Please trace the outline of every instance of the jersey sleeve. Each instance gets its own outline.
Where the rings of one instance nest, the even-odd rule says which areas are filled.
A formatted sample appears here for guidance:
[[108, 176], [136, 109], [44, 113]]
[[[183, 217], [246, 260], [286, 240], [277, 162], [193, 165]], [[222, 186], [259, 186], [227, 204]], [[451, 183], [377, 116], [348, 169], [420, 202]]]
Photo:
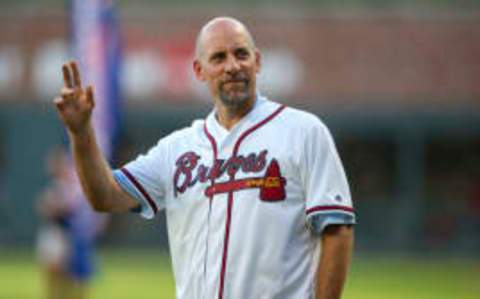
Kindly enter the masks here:
[[314, 233], [322, 233], [323, 229], [329, 225], [336, 224], [355, 224], [356, 221], [349, 188], [345, 172], [343, 166], [336, 149], [333, 139], [328, 129], [318, 118], [316, 123], [305, 132], [305, 143], [304, 156], [302, 160], [302, 172], [301, 177], [304, 185], [306, 204], [306, 219], [308, 224]]
[[128, 163], [119, 169], [116, 169], [113, 173], [115, 179], [123, 189], [139, 202], [139, 209], [134, 211], [139, 213], [145, 218], [150, 219], [154, 217], [157, 212], [165, 207], [165, 200], [168, 172], [168, 168], [167, 164], [169, 151], [167, 142], [164, 140], [160, 140], [157, 145], [152, 148], [145, 154], [140, 155], [134, 160]]

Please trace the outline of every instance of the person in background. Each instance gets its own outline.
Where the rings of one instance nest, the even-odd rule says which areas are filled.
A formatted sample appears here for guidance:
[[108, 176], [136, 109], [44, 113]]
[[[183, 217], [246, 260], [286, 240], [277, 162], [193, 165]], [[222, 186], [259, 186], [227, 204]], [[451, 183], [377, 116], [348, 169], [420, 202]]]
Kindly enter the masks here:
[[50, 184], [43, 190], [37, 201], [37, 210], [40, 216], [42, 224], [39, 230], [37, 242], [37, 253], [45, 285], [47, 299], [88, 299], [88, 286], [93, 273], [94, 245], [95, 238], [103, 228], [105, 223], [104, 219], [95, 214], [87, 207], [81, 207], [83, 201], [77, 198], [83, 196], [79, 192], [78, 181], [71, 165], [71, 160], [65, 150], [56, 147], [47, 155], [46, 168], [51, 180]]

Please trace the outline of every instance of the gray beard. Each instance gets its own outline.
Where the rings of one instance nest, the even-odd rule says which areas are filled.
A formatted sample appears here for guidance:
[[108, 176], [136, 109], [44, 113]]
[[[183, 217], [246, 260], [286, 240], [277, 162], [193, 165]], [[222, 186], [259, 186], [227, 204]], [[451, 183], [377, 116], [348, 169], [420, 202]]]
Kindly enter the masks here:
[[220, 90], [219, 97], [223, 105], [231, 111], [233, 111], [242, 110], [248, 102], [249, 98], [249, 94], [247, 90], [246, 89], [243, 93], [242, 91], [239, 96], [231, 96], [227, 93], [222, 90]]

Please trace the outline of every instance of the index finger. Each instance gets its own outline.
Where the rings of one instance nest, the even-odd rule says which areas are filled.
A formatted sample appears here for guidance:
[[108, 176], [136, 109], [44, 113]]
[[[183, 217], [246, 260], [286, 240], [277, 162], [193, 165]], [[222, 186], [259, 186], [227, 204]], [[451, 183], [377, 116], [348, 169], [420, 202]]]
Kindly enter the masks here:
[[81, 88], [81, 82], [80, 75], [77, 64], [75, 61], [71, 61], [70, 64], [71, 69], [73, 74], [73, 79], [74, 87], [79, 88]]
[[70, 72], [68, 65], [64, 64], [63, 64], [62, 68], [64, 83], [65, 83], [65, 87], [70, 88], [74, 87], [73, 86], [72, 80]]

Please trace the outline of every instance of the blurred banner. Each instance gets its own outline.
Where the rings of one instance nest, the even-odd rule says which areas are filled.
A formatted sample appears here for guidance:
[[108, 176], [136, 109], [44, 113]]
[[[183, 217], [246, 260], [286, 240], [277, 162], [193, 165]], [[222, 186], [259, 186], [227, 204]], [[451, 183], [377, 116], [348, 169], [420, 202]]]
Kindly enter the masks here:
[[[367, 105], [434, 105], [448, 103], [456, 105], [460, 103], [477, 104], [480, 97], [480, 58], [477, 54], [480, 48], [480, 14], [453, 14], [447, 17], [441, 14], [432, 14], [424, 18], [415, 15], [387, 14], [376, 14], [372, 12], [342, 16], [320, 14], [313, 16], [270, 17], [258, 13], [242, 19], [250, 26], [263, 55], [259, 84], [262, 91], [279, 101], [312, 105], [339, 103]], [[207, 17], [183, 12], [171, 13], [162, 10], [154, 11], [149, 14], [124, 13], [122, 20], [122, 34], [125, 40], [124, 57], [124, 71], [121, 80], [126, 102], [149, 105], [209, 102], [208, 94], [194, 78], [192, 68], [195, 36]], [[0, 100], [13, 101], [20, 99], [51, 99], [60, 85], [56, 67], [66, 52], [64, 22], [64, 15], [51, 12], [31, 18], [8, 18], [0, 16], [0, 28], [8, 28], [0, 32]], [[89, 0], [81, 3], [82, 9], [74, 9], [86, 33], [96, 26], [104, 27], [105, 32], [94, 32], [86, 42], [100, 48], [104, 44], [115, 44], [114, 40], [106, 40], [108, 11], [101, 17], [89, 12], [95, 6], [108, 4]], [[32, 34], [29, 28], [36, 28]]]
[[[79, 63], [83, 86], [93, 85], [96, 103], [93, 115], [93, 123], [98, 143], [107, 160], [112, 160], [114, 144], [119, 132], [121, 108], [119, 87], [120, 65], [120, 37], [118, 25], [112, 1], [106, 0], [72, 0], [70, 9], [71, 17], [70, 27], [72, 51], [73, 57]], [[76, 216], [73, 222], [78, 222], [78, 228], [88, 235], [95, 235], [104, 219], [92, 211], [79, 189], [79, 195], [74, 205], [76, 206], [75, 212]]]
[[120, 108], [121, 110], [119, 87], [120, 65], [120, 42], [119, 27], [115, 14], [112, 0], [72, 0], [71, 5], [71, 36], [73, 56], [79, 63], [84, 86], [93, 85], [96, 102], [96, 106], [93, 114], [94, 126], [101, 149], [109, 160], [112, 155], [114, 141], [118, 135], [120, 120]]

